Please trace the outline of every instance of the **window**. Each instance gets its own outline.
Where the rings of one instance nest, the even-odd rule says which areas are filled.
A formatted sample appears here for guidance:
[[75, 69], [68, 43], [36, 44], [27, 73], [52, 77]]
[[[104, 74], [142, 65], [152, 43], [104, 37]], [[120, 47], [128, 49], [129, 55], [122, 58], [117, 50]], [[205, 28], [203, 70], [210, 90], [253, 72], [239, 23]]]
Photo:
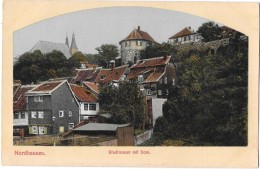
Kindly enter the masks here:
[[72, 128], [73, 130], [74, 124], [74, 123], [69, 123], [68, 127], [70, 131]]
[[32, 126], [32, 133], [34, 134], [38, 134], [38, 130], [37, 126]]
[[38, 114], [38, 118], [44, 118], [44, 112], [43, 111], [39, 111]]
[[89, 110], [96, 110], [96, 104], [89, 104]]
[[37, 102], [43, 102], [43, 96], [34, 96], [34, 101]]
[[25, 112], [21, 112], [21, 119], [25, 119]]
[[69, 117], [73, 116], [72, 115], [72, 111], [68, 111]]
[[14, 119], [19, 119], [19, 113], [17, 112], [15, 113], [14, 114]]
[[59, 133], [64, 133], [64, 126], [59, 126]]
[[167, 77], [164, 77], [164, 84], [167, 84]]
[[167, 88], [166, 93], [167, 96], [169, 94], [169, 90]]
[[142, 42], [139, 40], [137, 41], [136, 42], [137, 47], [138, 46], [142, 46]]
[[65, 111], [61, 110], [59, 112], [59, 117], [64, 117], [64, 112]]
[[173, 85], [175, 85], [175, 79], [173, 79]]
[[37, 116], [37, 115], [36, 111], [32, 111], [31, 114], [31, 118], [36, 118]]
[[152, 93], [150, 89], [147, 90], [147, 95], [151, 95]]
[[143, 81], [143, 75], [139, 75], [138, 77], [138, 81], [141, 82]]
[[158, 90], [158, 95], [162, 95], [162, 90]]
[[130, 42], [128, 41], [125, 42], [125, 47], [130, 46]]
[[84, 104], [84, 110], [88, 110], [88, 104]]
[[146, 46], [151, 46], [151, 43], [146, 43]]
[[41, 126], [39, 126], [39, 134], [46, 134], [45, 131], [45, 127]]

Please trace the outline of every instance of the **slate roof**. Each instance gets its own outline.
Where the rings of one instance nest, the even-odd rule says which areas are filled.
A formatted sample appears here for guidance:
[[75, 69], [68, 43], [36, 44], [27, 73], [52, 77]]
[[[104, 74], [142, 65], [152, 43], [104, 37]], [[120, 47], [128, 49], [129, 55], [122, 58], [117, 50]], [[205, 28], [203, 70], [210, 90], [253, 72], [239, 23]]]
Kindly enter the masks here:
[[33, 85], [22, 85], [18, 90], [14, 96], [13, 99], [13, 111], [17, 112], [18, 111], [22, 111], [26, 110], [26, 98], [25, 93], [29, 91], [30, 90], [36, 86]]
[[78, 49], [76, 43], [75, 38], [75, 34], [73, 32], [72, 38], [71, 47], [69, 48], [73, 49], [71, 48]]
[[69, 51], [69, 47], [64, 43], [58, 43], [43, 41], [39, 41], [30, 51], [30, 52], [34, 52], [35, 50], [39, 50], [44, 54], [52, 52], [54, 50], [56, 50], [62, 52], [67, 59], [71, 57], [71, 55]]
[[171, 57], [172, 56], [165, 56], [167, 57], [162, 56], [164, 57], [159, 57], [148, 59], [139, 60], [136, 64], [132, 65], [130, 69], [140, 68], [149, 67], [153, 67], [165, 65], [170, 61]]
[[185, 36], [195, 34], [197, 34], [190, 29], [186, 27], [183, 29], [182, 30], [171, 37], [168, 39], [172, 39]]
[[140, 27], [137, 28], [139, 29], [134, 29], [127, 37], [119, 42], [120, 45], [121, 43], [121, 42], [129, 40], [144, 40], [152, 42], [157, 43], [148, 33], [140, 30]]
[[51, 94], [51, 92], [53, 92], [55, 90], [61, 85], [67, 81], [65, 80], [61, 80], [63, 81], [48, 81], [41, 84], [31, 90], [27, 92], [28, 95], [33, 94]]
[[121, 79], [125, 72], [128, 66], [126, 65], [124, 65], [122, 66], [109, 69], [102, 69], [96, 78], [95, 82], [98, 83], [102, 83], [104, 84], [109, 83], [113, 81], [119, 81]]
[[90, 123], [86, 124], [77, 128], [73, 129], [73, 131], [116, 131], [117, 129], [117, 128], [121, 127], [125, 127], [130, 125], [128, 124], [116, 124], [100, 123]]
[[86, 89], [84, 87], [72, 84], [70, 84], [70, 88], [71, 86], [72, 91], [78, 100], [82, 102], [97, 102], [97, 98]]
[[96, 67], [98, 68], [93, 69], [95, 68], [78, 69], [76, 69], [76, 76], [71, 79], [70, 83], [76, 84], [75, 83], [78, 81], [87, 81], [94, 82], [99, 73], [101, 69], [101, 67]]
[[83, 83], [89, 88], [93, 91], [98, 94], [99, 92], [99, 88], [98, 84], [90, 82], [84, 81]]

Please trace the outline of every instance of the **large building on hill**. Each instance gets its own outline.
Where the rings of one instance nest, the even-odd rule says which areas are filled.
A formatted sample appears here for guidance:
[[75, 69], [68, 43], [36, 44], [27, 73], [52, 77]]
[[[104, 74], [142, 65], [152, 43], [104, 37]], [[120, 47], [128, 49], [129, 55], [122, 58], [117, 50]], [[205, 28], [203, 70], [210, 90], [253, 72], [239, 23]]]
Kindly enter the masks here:
[[121, 59], [122, 65], [127, 64], [130, 62], [134, 63], [134, 60], [135, 56], [138, 60], [140, 56], [140, 50], [142, 50], [146, 48], [148, 46], [157, 43], [148, 33], [141, 30], [139, 25], [138, 28], [133, 30], [128, 36], [119, 42], [119, 43], [121, 47]]
[[71, 57], [72, 55], [78, 51], [77, 45], [76, 44], [75, 35], [73, 32], [71, 44], [70, 48], [69, 46], [69, 42], [67, 36], [66, 37], [65, 43], [59, 43], [43, 41], [38, 41], [36, 44], [29, 52], [33, 52], [37, 50], [39, 50], [44, 54], [52, 52], [54, 50], [59, 51], [64, 54], [64, 55], [67, 59]]
[[203, 38], [200, 33], [194, 32], [195, 31], [191, 30], [191, 27], [185, 27], [185, 28], [175, 34], [169, 38], [169, 40], [170, 44], [177, 45], [175, 44], [180, 44], [194, 42], [201, 42]]

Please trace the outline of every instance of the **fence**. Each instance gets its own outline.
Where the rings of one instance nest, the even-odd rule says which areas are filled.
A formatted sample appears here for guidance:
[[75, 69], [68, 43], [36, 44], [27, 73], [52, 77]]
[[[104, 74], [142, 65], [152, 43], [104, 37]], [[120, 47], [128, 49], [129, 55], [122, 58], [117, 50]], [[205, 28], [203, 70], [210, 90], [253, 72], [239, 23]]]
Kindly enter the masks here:
[[150, 139], [152, 135], [153, 131], [154, 130], [150, 130], [148, 131], [147, 131], [135, 137], [135, 145], [139, 145]]

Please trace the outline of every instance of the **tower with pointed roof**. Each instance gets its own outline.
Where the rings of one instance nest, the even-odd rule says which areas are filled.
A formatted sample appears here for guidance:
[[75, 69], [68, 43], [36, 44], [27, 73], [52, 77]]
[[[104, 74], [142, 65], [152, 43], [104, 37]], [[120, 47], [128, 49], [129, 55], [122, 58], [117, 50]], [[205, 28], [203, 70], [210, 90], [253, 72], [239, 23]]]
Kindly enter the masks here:
[[148, 33], [141, 30], [139, 25], [138, 28], [133, 30], [127, 37], [119, 42], [119, 43], [121, 47], [121, 60], [122, 64], [127, 64], [130, 62], [134, 63], [134, 60], [140, 58], [140, 51], [144, 49], [148, 46], [157, 43]]
[[71, 44], [70, 49], [70, 54], [72, 55], [78, 51], [78, 49], [76, 43], [75, 36], [74, 32], [73, 32]]
[[69, 43], [68, 38], [66, 33], [66, 38], [65, 43], [69, 48]]

